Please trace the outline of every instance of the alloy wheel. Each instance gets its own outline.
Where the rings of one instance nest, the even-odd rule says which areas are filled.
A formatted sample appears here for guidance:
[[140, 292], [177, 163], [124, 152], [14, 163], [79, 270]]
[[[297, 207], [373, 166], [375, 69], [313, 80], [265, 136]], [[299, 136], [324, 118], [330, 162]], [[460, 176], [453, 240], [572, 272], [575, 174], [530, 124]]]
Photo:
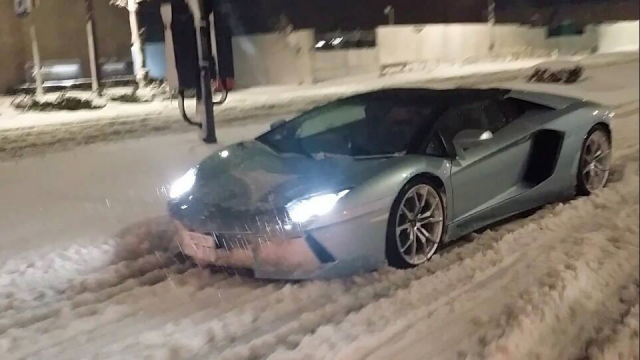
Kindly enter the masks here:
[[441, 240], [444, 230], [444, 207], [441, 198], [435, 189], [425, 183], [414, 187], [407, 193], [402, 202], [396, 220], [396, 239], [399, 252], [406, 262], [412, 265], [419, 265], [430, 259], [436, 251]]
[[585, 143], [581, 162], [582, 180], [586, 188], [590, 192], [595, 192], [605, 187], [610, 177], [612, 157], [611, 144], [609, 137], [604, 131], [599, 130], [591, 134]]

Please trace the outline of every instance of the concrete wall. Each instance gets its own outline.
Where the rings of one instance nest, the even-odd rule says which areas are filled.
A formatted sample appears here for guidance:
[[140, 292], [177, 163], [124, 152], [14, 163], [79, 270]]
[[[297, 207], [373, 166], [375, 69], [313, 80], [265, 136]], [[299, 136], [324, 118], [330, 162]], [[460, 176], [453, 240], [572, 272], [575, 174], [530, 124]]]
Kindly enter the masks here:
[[381, 65], [390, 65], [404, 63], [410, 63], [420, 61], [422, 55], [421, 44], [418, 37], [424, 26], [417, 25], [413, 26], [409, 25], [401, 25], [397, 26], [381, 26], [376, 29], [376, 39], [379, 52], [379, 61]]
[[379, 71], [379, 62], [377, 49], [351, 49], [347, 50], [321, 51], [315, 52], [314, 69], [314, 80], [318, 82], [350, 76], [354, 76], [375, 73]]
[[[442, 24], [383, 26], [377, 29], [377, 39], [380, 63], [383, 66], [399, 65], [420, 62], [435, 62], [458, 63], [492, 58], [544, 56], [551, 54], [569, 55], [594, 52], [597, 47], [599, 35], [597, 27], [588, 27], [584, 35], [547, 38], [547, 30], [543, 27], [533, 27], [514, 24], [500, 24], [491, 29], [485, 22], [476, 24]], [[611, 37], [620, 37], [619, 32], [630, 32], [628, 26], [619, 29], [603, 31]], [[637, 26], [634, 37], [629, 35], [620, 41], [624, 43], [633, 43], [637, 37]], [[494, 43], [494, 49], [491, 53], [491, 38]]]
[[489, 50], [490, 39], [488, 26], [484, 24], [431, 24], [427, 25], [413, 25], [383, 26], [378, 28], [376, 32], [381, 65], [392, 65], [396, 64], [433, 61], [438, 62], [459, 62], [487, 57]]
[[[84, 0], [46, 0], [40, 2], [40, 6], [33, 16], [36, 26], [41, 56], [43, 61], [75, 59], [81, 59], [85, 76], [89, 76], [88, 48], [86, 34]], [[32, 60], [31, 45], [27, 23], [24, 19], [19, 19], [13, 14], [13, 1], [0, 1], [0, 44], [2, 48], [2, 55], [0, 59], [0, 92], [4, 92], [8, 87], [17, 85], [24, 81], [25, 65]], [[109, 5], [109, 1], [94, 1], [96, 24], [96, 37], [100, 58], [116, 57], [121, 58], [130, 58], [130, 36], [128, 21], [128, 14], [126, 10]]]
[[623, 51], [638, 50], [640, 47], [640, 21], [627, 21], [623, 22], [602, 24], [598, 26], [598, 47], [600, 52], [608, 52]]
[[538, 28], [516, 24], [500, 24], [495, 26], [493, 33], [495, 40], [494, 56], [505, 58], [506, 57], [529, 57], [542, 55], [549, 53], [546, 49], [546, 38], [547, 36], [545, 28]]
[[314, 34], [313, 30], [302, 30], [287, 34], [276, 33], [233, 37], [234, 64], [236, 76], [235, 81], [238, 88], [244, 88], [252, 86], [271, 85], [292, 85], [309, 84], [313, 82], [313, 74]]
[[[378, 73], [383, 67], [419, 63], [460, 63], [496, 59], [548, 56], [552, 54], [566, 55], [593, 53], [599, 46], [604, 51], [611, 51], [623, 48], [638, 48], [638, 21], [587, 27], [584, 35], [547, 38], [547, 28], [516, 24], [499, 24], [491, 28], [485, 23], [440, 24], [383, 26], [376, 29], [377, 47], [373, 49], [358, 49], [323, 51], [314, 51], [314, 33], [310, 29], [289, 34], [267, 34], [235, 37], [233, 41], [234, 61], [236, 73], [236, 82], [239, 88], [267, 85], [289, 85], [306, 84], [351, 76]], [[494, 46], [491, 52], [492, 39]]]

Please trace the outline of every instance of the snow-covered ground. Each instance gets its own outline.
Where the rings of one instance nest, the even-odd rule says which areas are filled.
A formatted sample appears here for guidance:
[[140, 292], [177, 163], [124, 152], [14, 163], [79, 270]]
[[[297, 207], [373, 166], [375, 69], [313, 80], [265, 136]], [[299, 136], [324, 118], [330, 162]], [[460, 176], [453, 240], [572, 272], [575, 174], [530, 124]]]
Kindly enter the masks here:
[[[592, 71], [588, 80], [573, 87], [545, 86], [548, 91], [576, 94], [617, 107], [619, 116], [615, 121], [615, 175], [611, 186], [594, 196], [547, 207], [528, 218], [522, 218], [465, 239], [420, 268], [404, 272], [390, 269], [351, 278], [322, 282], [283, 283], [259, 281], [229, 273], [186, 268], [171, 261], [162, 250], [173, 236], [171, 227], [161, 218], [124, 231], [120, 238], [95, 241], [43, 251], [34, 250], [13, 256], [0, 265], [0, 358], [5, 359], [261, 359], [277, 360], [320, 359], [545, 359], [639, 359], [638, 332], [640, 268], [639, 249], [639, 170], [638, 63]], [[111, 183], [139, 186], [147, 179], [122, 172]], [[190, 162], [206, 149], [192, 149], [169, 160]], [[125, 207], [107, 211], [96, 194], [95, 213], [126, 212]], [[0, 246], [19, 239], [0, 237]], [[95, 185], [101, 189], [117, 189], [118, 185]], [[19, 189], [16, 178], [8, 191]], [[110, 154], [101, 147], [89, 151]], [[525, 87], [522, 83], [510, 82], [510, 86]], [[118, 167], [118, 160], [104, 166]], [[157, 162], [152, 167], [167, 165]]]

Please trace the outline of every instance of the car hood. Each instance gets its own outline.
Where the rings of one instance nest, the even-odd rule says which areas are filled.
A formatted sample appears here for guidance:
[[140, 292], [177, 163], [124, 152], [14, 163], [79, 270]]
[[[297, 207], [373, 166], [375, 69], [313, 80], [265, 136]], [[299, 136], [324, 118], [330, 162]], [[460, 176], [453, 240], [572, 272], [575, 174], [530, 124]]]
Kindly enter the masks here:
[[295, 154], [280, 154], [259, 142], [253, 141], [235, 145], [214, 154], [203, 161], [198, 167], [196, 183], [192, 191], [179, 201], [182, 207], [193, 207], [193, 206], [223, 209], [229, 211], [266, 210], [283, 207], [291, 201], [320, 193], [341, 191], [355, 186], [368, 179], [380, 170], [380, 165], [385, 159], [358, 160], [344, 156], [317, 156], [313, 158]]

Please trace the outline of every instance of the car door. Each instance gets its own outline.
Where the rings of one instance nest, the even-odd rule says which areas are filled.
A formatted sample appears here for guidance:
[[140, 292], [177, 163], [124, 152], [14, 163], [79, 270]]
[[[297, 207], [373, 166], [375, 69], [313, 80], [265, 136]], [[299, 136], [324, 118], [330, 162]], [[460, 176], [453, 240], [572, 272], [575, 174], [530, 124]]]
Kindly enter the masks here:
[[[454, 223], [468, 220], [473, 228], [473, 218], [486, 211], [491, 211], [492, 207], [527, 190], [521, 185], [526, 169], [526, 161], [532, 145], [526, 129], [521, 127], [513, 117], [507, 117], [500, 109], [497, 101], [482, 101], [454, 109], [443, 116], [443, 123], [440, 128], [441, 136], [450, 148], [458, 148], [452, 160], [452, 168], [451, 179], [453, 191]], [[455, 137], [466, 130], [477, 130], [483, 139], [472, 145], [457, 146]], [[499, 218], [503, 214], [494, 214], [490, 216]]]

